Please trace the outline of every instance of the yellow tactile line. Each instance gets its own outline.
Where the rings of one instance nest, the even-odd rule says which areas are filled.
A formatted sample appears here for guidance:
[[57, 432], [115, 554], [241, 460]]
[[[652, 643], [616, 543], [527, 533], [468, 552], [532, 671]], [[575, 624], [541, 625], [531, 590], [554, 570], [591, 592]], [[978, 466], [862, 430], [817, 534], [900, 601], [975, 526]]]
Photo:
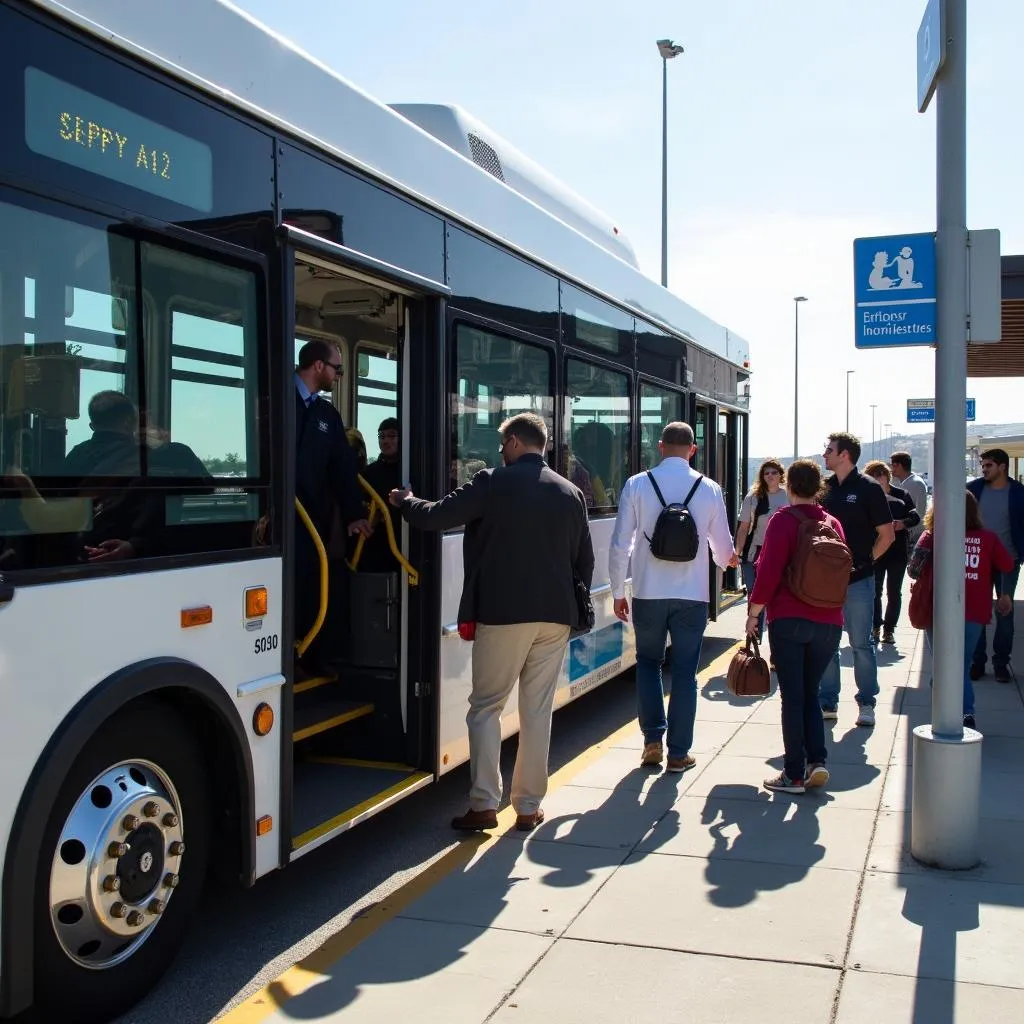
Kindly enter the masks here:
[[[516, 812], [509, 805], [497, 814], [498, 828], [489, 833], [477, 834], [463, 840], [399, 888], [355, 918], [311, 953], [219, 1019], [222, 1024], [260, 1024], [292, 998], [300, 995], [329, 975], [332, 966], [454, 871], [465, 868], [478, 853], [491, 846], [515, 826]], [[550, 776], [548, 793], [564, 786], [636, 729], [636, 722], [630, 722], [580, 754]], [[724, 673], [738, 645], [738, 641], [699, 673], [699, 683]]]

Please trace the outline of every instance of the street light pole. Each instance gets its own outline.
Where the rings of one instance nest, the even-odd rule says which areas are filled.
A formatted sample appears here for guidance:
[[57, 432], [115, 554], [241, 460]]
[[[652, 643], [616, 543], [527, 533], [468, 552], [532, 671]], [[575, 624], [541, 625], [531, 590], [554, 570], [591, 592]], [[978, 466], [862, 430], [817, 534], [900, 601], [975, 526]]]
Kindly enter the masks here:
[[846, 370], [846, 432], [849, 433], [850, 427], [850, 377], [856, 371], [852, 370]]
[[875, 437], [875, 411], [877, 407], [877, 404], [871, 404], [870, 407], [872, 411], [871, 428], [871, 435], [872, 439], [871, 444], [872, 457], [874, 457]]
[[669, 39], [660, 39], [656, 43], [663, 62], [663, 108], [662, 141], [662, 241], [661, 264], [661, 285], [667, 288], [668, 267], [667, 236], [668, 231], [667, 210], [668, 187], [667, 180], [667, 61], [685, 52], [684, 48]]
[[799, 414], [799, 304], [807, 301], [806, 296], [796, 296], [793, 301], [795, 318], [794, 325], [794, 406], [793, 410], [794, 426], [793, 440], [794, 460], [799, 459], [799, 443], [798, 436]]

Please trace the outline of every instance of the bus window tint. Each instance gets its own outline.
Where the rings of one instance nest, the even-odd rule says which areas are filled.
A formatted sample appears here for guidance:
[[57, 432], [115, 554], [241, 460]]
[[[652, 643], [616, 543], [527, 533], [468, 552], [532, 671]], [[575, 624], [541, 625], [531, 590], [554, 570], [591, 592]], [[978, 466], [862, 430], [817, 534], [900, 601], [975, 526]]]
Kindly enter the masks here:
[[591, 509], [615, 509], [621, 489], [629, 474], [630, 418], [629, 378], [624, 374], [571, 358], [567, 360], [563, 458], [560, 471], [580, 487]]
[[499, 427], [503, 421], [519, 412], [533, 412], [543, 417], [551, 430], [553, 415], [550, 354], [542, 348], [460, 324], [456, 328], [456, 389], [452, 404], [454, 412], [452, 477], [454, 485], [461, 485], [481, 469], [501, 465]]
[[398, 364], [393, 354], [373, 349], [361, 344], [357, 348], [356, 414], [355, 425], [364, 440], [368, 461], [375, 461], [381, 454], [377, 435], [380, 423], [384, 420], [398, 415]]
[[645, 470], [655, 467], [661, 459], [658, 446], [664, 426], [671, 422], [685, 421], [685, 396], [681, 393], [642, 382], [640, 389], [639, 429], [640, 433], [640, 469]]

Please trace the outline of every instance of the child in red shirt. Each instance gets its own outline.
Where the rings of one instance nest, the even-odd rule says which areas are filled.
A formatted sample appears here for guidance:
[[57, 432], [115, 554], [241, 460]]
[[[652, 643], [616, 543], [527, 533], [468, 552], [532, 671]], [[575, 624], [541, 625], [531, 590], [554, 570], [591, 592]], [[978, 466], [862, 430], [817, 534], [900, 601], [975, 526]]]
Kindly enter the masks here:
[[[1013, 569], [1013, 561], [999, 538], [994, 532], [983, 527], [977, 500], [970, 491], [966, 491], [965, 578], [965, 602], [964, 692], [963, 711], [965, 727], [975, 728], [975, 707], [973, 683], [970, 677], [970, 668], [974, 650], [984, 627], [990, 623], [992, 613], [993, 569], [1005, 574]], [[928, 568], [932, 556], [934, 512], [930, 507], [924, 518], [925, 529], [918, 541], [908, 565], [908, 575], [916, 581]], [[1003, 616], [1012, 611], [1012, 595], [1003, 594], [998, 597], [996, 611]], [[926, 630], [930, 652], [932, 648], [932, 629]]]

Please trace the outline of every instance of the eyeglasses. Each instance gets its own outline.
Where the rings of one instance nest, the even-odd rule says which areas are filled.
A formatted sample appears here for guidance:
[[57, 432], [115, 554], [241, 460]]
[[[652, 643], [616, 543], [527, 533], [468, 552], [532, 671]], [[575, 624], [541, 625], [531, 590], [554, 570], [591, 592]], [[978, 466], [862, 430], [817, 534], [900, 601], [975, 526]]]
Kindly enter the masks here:
[[825, 448], [824, 453], [826, 455], [831, 454], [835, 454], [836, 452], [835, 448], [830, 444]]
[[780, 471], [774, 468], [764, 469], [764, 476], [780, 476]]
[[499, 445], [498, 450], [499, 454], [503, 452], [506, 446], [513, 444], [516, 439], [514, 435], [502, 441]]
[[329, 367], [334, 371], [337, 376], [344, 376], [344, 369], [342, 364], [335, 364], [325, 360], [324, 364]]

